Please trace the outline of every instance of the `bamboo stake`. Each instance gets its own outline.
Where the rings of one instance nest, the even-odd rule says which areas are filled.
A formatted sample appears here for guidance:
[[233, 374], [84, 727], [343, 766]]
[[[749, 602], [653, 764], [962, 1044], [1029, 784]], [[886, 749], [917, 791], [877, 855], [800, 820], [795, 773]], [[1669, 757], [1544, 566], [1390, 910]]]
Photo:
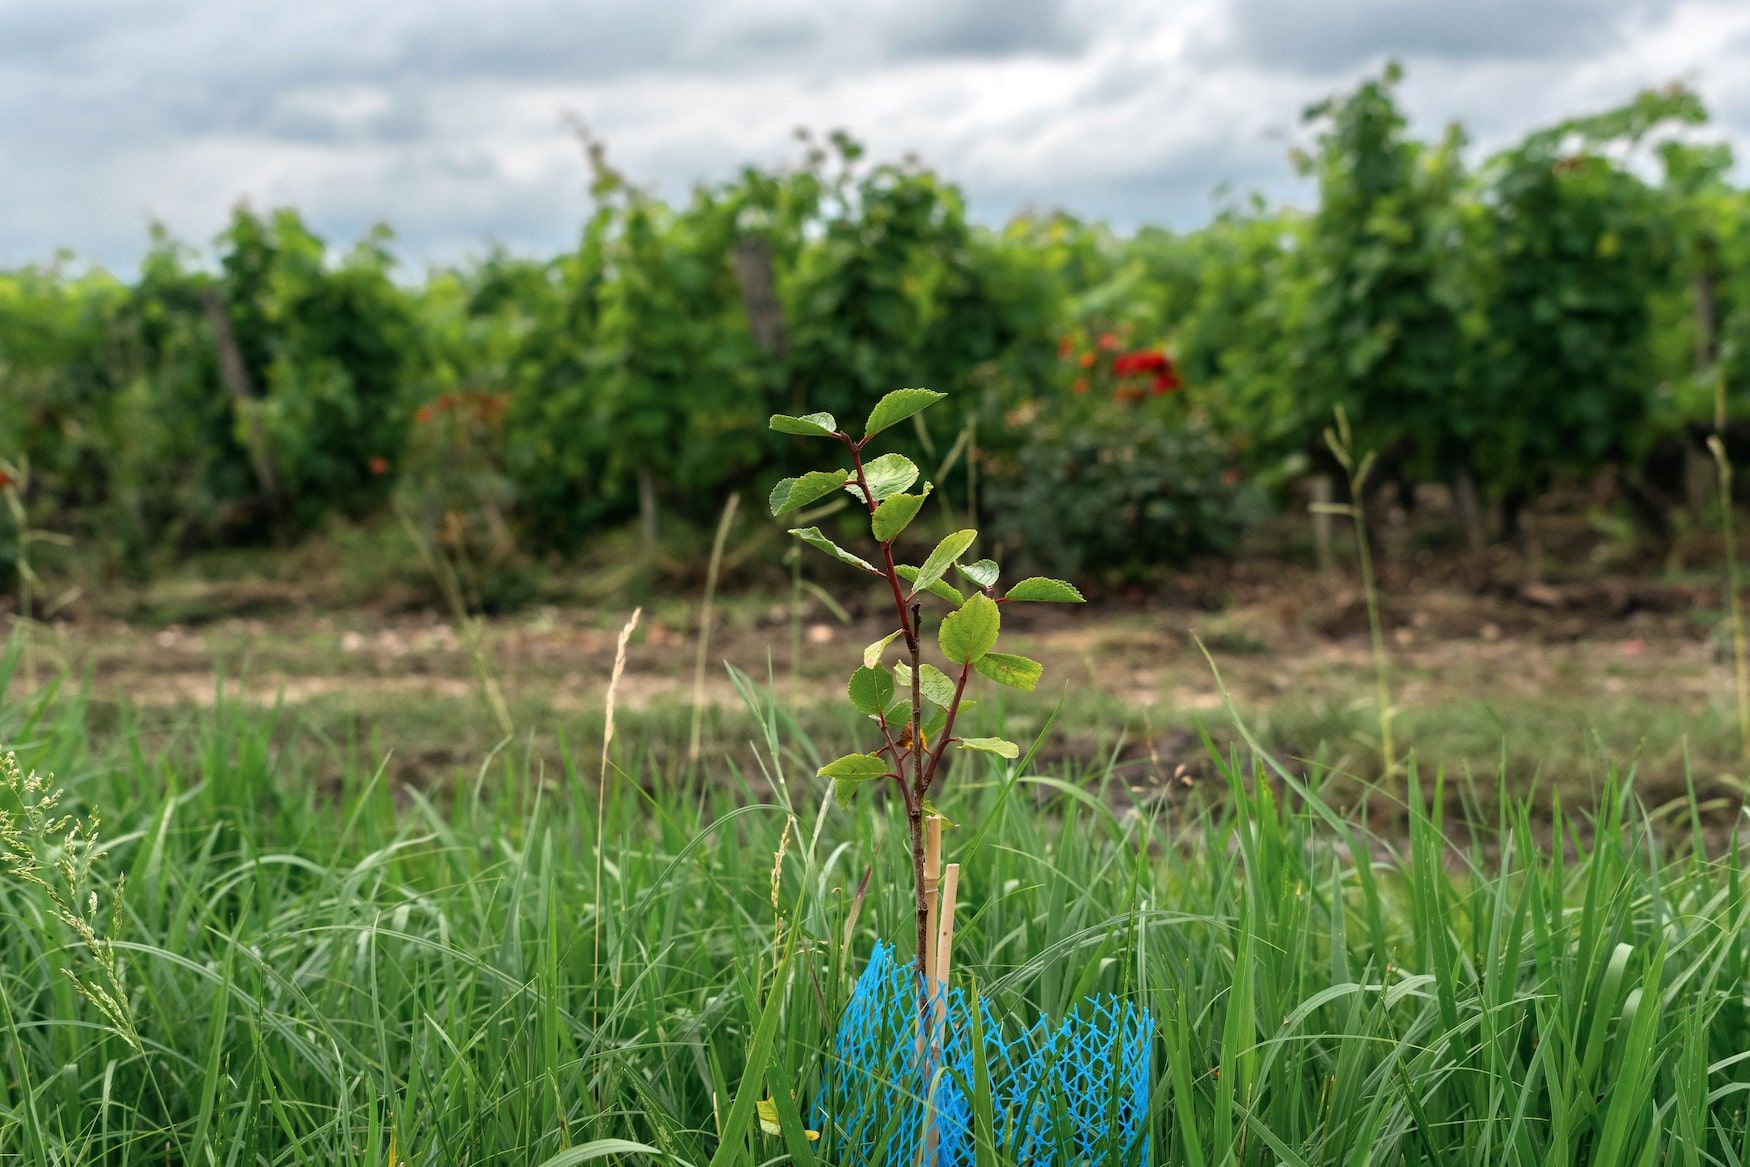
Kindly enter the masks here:
[[[946, 867], [940, 891], [940, 921], [934, 962], [936, 983], [939, 990], [945, 990], [950, 977], [960, 865], [954, 862]], [[945, 995], [938, 1003], [938, 1023], [942, 1019], [945, 1008]]]
[[[939, 1063], [946, 1038], [948, 984], [950, 977], [954, 928], [960, 864], [947, 864], [940, 887], [940, 920], [931, 959], [932, 966], [931, 989], [934, 995], [933, 1009], [931, 1075]], [[925, 1129], [923, 1164], [933, 1167], [937, 1159], [940, 1131], [932, 1122]]]
[[924, 1094], [918, 1156], [919, 1167], [933, 1167], [937, 1156], [937, 1134], [934, 1119], [931, 1088], [938, 1059], [941, 1003], [937, 964], [940, 948], [938, 935], [940, 916], [938, 897], [941, 875], [942, 820], [934, 815], [924, 820], [924, 887], [928, 909], [926, 928], [927, 945], [921, 957], [924, 975], [919, 991], [917, 1054], [921, 1070], [921, 1084]]
[[941, 875], [942, 819], [932, 816], [925, 820], [924, 888], [929, 909], [926, 935], [931, 938], [931, 945], [924, 955], [924, 966], [927, 981], [933, 982], [937, 979], [935, 965], [936, 954], [934, 940], [938, 934], [940, 917], [937, 899]]

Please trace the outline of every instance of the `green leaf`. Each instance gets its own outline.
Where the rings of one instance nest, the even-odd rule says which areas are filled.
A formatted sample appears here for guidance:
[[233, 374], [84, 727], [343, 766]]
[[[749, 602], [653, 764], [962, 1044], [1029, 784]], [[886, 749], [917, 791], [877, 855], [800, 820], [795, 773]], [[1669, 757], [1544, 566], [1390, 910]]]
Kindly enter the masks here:
[[967, 549], [978, 535], [975, 529], [964, 529], [952, 533], [944, 538], [931, 553], [919, 570], [917, 579], [913, 583], [914, 592], [920, 588], [927, 588], [942, 578], [950, 567]]
[[865, 780], [859, 779], [843, 778], [834, 780], [832, 784], [833, 800], [841, 806], [849, 806], [852, 799]]
[[986, 655], [996, 642], [1000, 627], [1000, 611], [995, 601], [981, 593], [975, 593], [958, 609], [944, 618], [938, 630], [938, 639], [942, 652], [952, 662], [963, 665], [977, 661]]
[[982, 589], [991, 587], [997, 580], [1000, 569], [995, 561], [988, 559], [982, 559], [970, 564], [956, 564], [955, 568], [959, 574], [975, 587]]
[[[817, 1141], [820, 1137], [820, 1133], [802, 1126], [793, 1097], [788, 1094], [775, 1091], [756, 1103], [757, 1120], [762, 1132], [768, 1135], [783, 1137], [788, 1147], [798, 1140]], [[791, 1151], [791, 1158], [795, 1160], [795, 1152]]]
[[775, 414], [769, 418], [769, 427], [772, 431], [801, 436], [834, 436], [837, 432], [836, 420], [831, 413], [821, 412], [798, 416]]
[[881, 777], [889, 772], [889, 765], [883, 758], [868, 754], [850, 754], [834, 760], [819, 769], [818, 776], [835, 780], [862, 781]]
[[849, 470], [811, 471], [799, 477], [785, 478], [774, 486], [769, 499], [769, 506], [772, 516], [778, 516], [806, 505], [830, 494], [844, 484], [849, 476]]
[[882, 639], [871, 644], [864, 649], [863, 656], [863, 663], [865, 667], [873, 667], [878, 664], [889, 645], [902, 634], [902, 630], [896, 630]]
[[956, 739], [955, 744], [963, 749], [992, 754], [1007, 759], [1013, 760], [1019, 756], [1019, 748], [1015, 743], [999, 738], [984, 737]]
[[660, 1158], [665, 1156], [662, 1151], [649, 1145], [618, 1138], [604, 1138], [570, 1147], [542, 1161], [538, 1167], [572, 1167], [612, 1156], [618, 1158], [633, 1155], [646, 1155]]
[[[965, 596], [945, 581], [938, 580], [923, 589], [951, 602], [957, 606], [964, 602]], [[904, 580], [913, 585], [913, 589], [917, 591], [916, 582], [920, 573], [918, 568], [908, 565], [896, 565], [896, 573]]]
[[[907, 490], [919, 477], [919, 469], [908, 457], [895, 453], [889, 453], [864, 464], [864, 478], [873, 497], [879, 501]], [[853, 483], [846, 487], [855, 493], [856, 489]]]
[[[926, 743], [934, 743], [946, 726], [948, 713], [946, 707], [938, 707], [930, 715], [925, 718], [925, 737]], [[977, 702], [963, 701], [960, 707], [960, 711], [969, 711]]]
[[888, 542], [902, 532], [913, 520], [931, 491], [931, 485], [926, 483], [923, 491], [918, 494], [901, 493], [893, 495], [880, 502], [872, 516], [871, 524], [874, 536], [878, 542]]
[[959, 825], [940, 812], [929, 799], [924, 799], [920, 805], [925, 818], [939, 819], [946, 828], [954, 828]]
[[[921, 666], [919, 686], [922, 697], [939, 706], [948, 706], [952, 701], [955, 688], [955, 681], [934, 665], [926, 663]], [[911, 671], [908, 665], [899, 663], [893, 668], [899, 687], [909, 691], [911, 683]]]
[[982, 676], [994, 682], [1028, 692], [1034, 691], [1042, 673], [1042, 664], [1027, 657], [1009, 653], [989, 652], [975, 663], [975, 669]]
[[848, 696], [854, 707], [864, 714], [872, 717], [884, 709], [892, 698], [895, 690], [894, 679], [890, 671], [882, 666], [866, 666], [853, 672], [848, 683]]
[[1015, 584], [1004, 597], [1011, 601], [1058, 602], [1078, 603], [1085, 602], [1083, 595], [1073, 585], [1060, 580], [1044, 577], [1031, 577]]
[[817, 527], [791, 529], [789, 533], [811, 546], [826, 553], [842, 563], [875, 574], [879, 574], [873, 565], [840, 547], [825, 537]]
[[872, 410], [865, 424], [864, 435], [865, 439], [913, 415], [943, 398], [945, 394], [922, 388], [906, 388], [893, 391], [885, 395]]

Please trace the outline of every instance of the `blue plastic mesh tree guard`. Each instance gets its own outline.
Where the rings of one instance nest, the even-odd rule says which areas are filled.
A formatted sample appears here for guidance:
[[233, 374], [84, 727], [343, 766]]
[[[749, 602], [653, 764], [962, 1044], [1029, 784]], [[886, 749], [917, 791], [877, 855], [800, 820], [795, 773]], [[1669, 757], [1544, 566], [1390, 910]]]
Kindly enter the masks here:
[[956, 1167], [973, 1163], [971, 1100], [975, 1063], [970, 1009], [976, 1007], [991, 1086], [996, 1145], [1009, 1161], [1036, 1167], [1144, 1164], [1149, 1150], [1145, 1130], [1154, 1022], [1147, 1012], [1109, 996], [1087, 998], [1057, 1024], [1042, 1017], [1011, 1042], [983, 999], [971, 1003], [960, 988], [931, 988], [946, 995], [940, 1057], [918, 1049], [919, 986], [913, 965], [895, 960], [892, 947], [879, 943], [844, 1012], [813, 1118], [827, 1162], [860, 1167], [916, 1167], [924, 1134], [924, 1095], [933, 1088], [930, 1113], [937, 1151], [928, 1167]]

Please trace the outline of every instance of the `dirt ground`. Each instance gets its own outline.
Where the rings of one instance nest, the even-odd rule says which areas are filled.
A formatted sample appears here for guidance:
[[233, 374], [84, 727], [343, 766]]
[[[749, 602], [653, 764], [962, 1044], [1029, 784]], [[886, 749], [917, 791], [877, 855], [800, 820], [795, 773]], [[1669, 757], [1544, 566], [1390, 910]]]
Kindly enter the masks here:
[[[1477, 559], [1411, 552], [1386, 558], [1381, 581], [1396, 743], [1430, 767], [1490, 783], [1503, 767], [1513, 781], [1595, 786], [1612, 767], [1631, 768], [1655, 797], [1681, 790], [1690, 774], [1708, 792], [1729, 799], [1740, 789], [1741, 762], [1722, 588], [1704, 572], [1598, 569], [1559, 573], [1520, 555]], [[88, 614], [32, 626], [28, 638], [38, 679], [70, 674], [94, 706], [182, 712], [211, 705], [218, 695], [287, 711], [327, 730], [359, 733], [395, 759], [400, 776], [425, 779], [447, 767], [468, 769], [505, 734], [481, 697], [477, 661], [496, 679], [515, 733], [584, 741], [598, 734], [617, 634], [630, 606], [540, 606], [478, 624], [478, 654], [465, 631], [436, 611], [325, 609], [294, 589], [232, 583], [178, 598], [178, 609], [204, 616], [160, 625]], [[1039, 694], [1003, 701], [1004, 729], [1023, 737], [1063, 701], [1046, 756], [1063, 762], [1119, 756], [1139, 788], [1189, 781], [1209, 771], [1200, 726], [1224, 743], [1236, 738], [1220, 687], [1197, 641], [1207, 647], [1246, 726], [1273, 750], [1367, 779], [1379, 772], [1379, 733], [1364, 595], [1350, 574], [1250, 559], [1170, 574], [1148, 588], [1116, 589], [1086, 609], [1041, 605], [1005, 608], [1006, 639], [1048, 666]], [[708, 752], [746, 742], [747, 724], [725, 662], [776, 688], [809, 725], [843, 727], [827, 707], [862, 646], [889, 631], [874, 614], [843, 620], [813, 601], [800, 610], [739, 595], [721, 598], [699, 677], [700, 601], [676, 595], [649, 603], [631, 644], [619, 702], [624, 733], [645, 735], [658, 755], [686, 739], [695, 693], [710, 709], [703, 726]]]

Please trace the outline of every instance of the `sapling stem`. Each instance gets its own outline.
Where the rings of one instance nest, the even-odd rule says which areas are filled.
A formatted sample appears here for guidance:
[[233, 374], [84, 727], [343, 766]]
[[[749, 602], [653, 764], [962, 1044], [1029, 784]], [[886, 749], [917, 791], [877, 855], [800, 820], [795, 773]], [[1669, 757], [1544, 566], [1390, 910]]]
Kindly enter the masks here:
[[970, 674], [972, 665], [964, 665], [957, 679], [952, 701], [948, 708], [943, 730], [935, 751], [931, 758], [919, 793], [920, 799], [933, 780], [935, 772], [947, 745], [952, 739], [952, 732]]
[[[925, 985], [932, 932], [930, 927], [931, 897], [926, 869], [924, 816], [922, 802], [942, 749], [947, 743], [965, 681], [964, 672], [935, 753], [926, 770], [926, 748], [922, 727], [922, 656], [918, 625], [919, 610], [915, 602], [909, 606], [893, 553], [893, 538], [879, 542], [882, 559], [880, 573], [889, 584], [910, 664], [911, 719], [898, 744], [888, 740], [895, 752], [894, 763], [901, 776], [899, 784], [907, 811], [909, 840], [913, 866], [916, 954], [915, 967], [921, 986]], [[872, 516], [879, 504], [870, 487], [861, 455], [863, 442], [842, 434], [837, 435], [851, 455], [855, 484]], [[907, 759], [899, 754], [901, 747], [908, 748], [914, 778], [909, 788], [902, 777]]]

